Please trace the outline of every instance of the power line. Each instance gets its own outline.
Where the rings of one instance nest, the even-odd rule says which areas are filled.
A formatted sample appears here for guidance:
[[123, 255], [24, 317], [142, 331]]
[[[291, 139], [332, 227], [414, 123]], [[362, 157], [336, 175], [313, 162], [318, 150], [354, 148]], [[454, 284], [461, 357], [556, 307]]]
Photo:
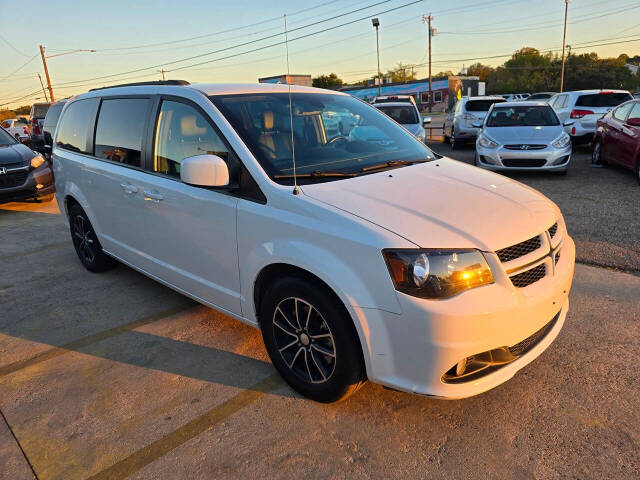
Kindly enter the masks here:
[[25, 57], [26, 57], [30, 56], [26, 54], [19, 50], [13, 45], [5, 38], [1, 35], [0, 36], [0, 40], [1, 40], [13, 50], [17, 53]]
[[[281, 36], [281, 33], [276, 34], [224, 48], [201, 54], [172, 61], [118, 73], [85, 79], [72, 82], [65, 82], [54, 86], [56, 87], [65, 85], [105, 79], [128, 74], [141, 72], [146, 70], [158, 68], [218, 53], [279, 36]], [[290, 42], [305, 38], [348, 25], [367, 19], [374, 15], [379, 15], [404, 8], [422, 2], [422, 0], [414, 0], [414, 1], [380, 12], [363, 17], [341, 24], [291, 39]], [[279, 42], [247, 51], [234, 54], [228, 56], [168, 70], [173, 71], [213, 62], [246, 54], [284, 44], [283, 40]], [[383, 0], [381, 2], [340, 15], [317, 21], [291, 30], [295, 31], [299, 30], [335, 19], [383, 3], [387, 3], [392, 0]]]
[[35, 54], [35, 55], [30, 58], [23, 64], [11, 73], [8, 75], [2, 78], [0, 78], [0, 81], [4, 80], [12, 76], [23, 68], [36, 58], [38, 55], [38, 53]]

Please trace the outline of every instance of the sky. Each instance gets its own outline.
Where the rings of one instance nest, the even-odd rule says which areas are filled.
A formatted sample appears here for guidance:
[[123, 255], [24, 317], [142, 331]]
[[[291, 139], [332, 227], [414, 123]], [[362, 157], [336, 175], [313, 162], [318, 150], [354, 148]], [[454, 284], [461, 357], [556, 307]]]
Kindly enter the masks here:
[[[0, 0], [0, 108], [10, 108], [44, 100], [37, 73], [45, 77], [38, 45], [44, 45], [55, 98], [61, 98], [84, 92], [93, 87], [129, 82], [161, 79], [160, 69], [166, 69], [166, 78], [187, 80], [192, 83], [257, 82], [258, 78], [286, 73], [283, 15], [287, 15], [290, 73], [316, 75], [334, 72], [347, 83], [369, 77], [376, 73], [376, 39], [370, 18], [379, 17], [381, 70], [386, 71], [399, 63], [414, 64], [419, 79], [427, 75], [427, 30], [421, 16], [431, 13], [437, 33], [432, 42], [432, 73], [449, 70], [458, 73], [461, 68], [477, 61], [494, 66], [501, 64], [517, 49], [528, 46], [544, 50], [561, 50], [565, 2], [561, 0], [460, 0], [456, 1], [396, 0], [297, 0], [272, 1], [256, 0], [214, 1], [192, 0], [188, 2], [113, 0], [107, 2], [38, 0], [17, 4], [12, 0]], [[640, 54], [640, 0], [570, 0], [566, 41], [575, 53], [596, 52], [602, 57]]]

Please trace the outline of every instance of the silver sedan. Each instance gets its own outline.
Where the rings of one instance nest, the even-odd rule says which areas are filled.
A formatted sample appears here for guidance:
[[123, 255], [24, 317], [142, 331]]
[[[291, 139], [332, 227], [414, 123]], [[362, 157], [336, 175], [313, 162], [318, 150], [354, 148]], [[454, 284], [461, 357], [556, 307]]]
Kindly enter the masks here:
[[554, 171], [562, 174], [566, 173], [571, 159], [572, 149], [571, 140], [552, 108], [545, 102], [509, 102], [493, 105], [484, 122], [478, 125], [481, 129], [476, 142], [476, 166], [492, 170], [512, 170], [516, 171], [531, 170], [543, 170]]

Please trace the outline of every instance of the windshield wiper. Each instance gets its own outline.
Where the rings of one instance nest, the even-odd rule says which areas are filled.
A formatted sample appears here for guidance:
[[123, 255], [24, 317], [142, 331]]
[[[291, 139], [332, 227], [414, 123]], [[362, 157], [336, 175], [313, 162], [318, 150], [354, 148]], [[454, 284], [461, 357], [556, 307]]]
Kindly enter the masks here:
[[[308, 173], [296, 174], [294, 178], [301, 178], [314, 179], [329, 178], [333, 177], [338, 178], [345, 178], [354, 177], [358, 175], [358, 173], [349, 172], [329, 171], [315, 171]], [[275, 179], [293, 179], [295, 175], [291, 174], [277, 174], [272, 177]]]
[[411, 165], [421, 163], [425, 163], [431, 160], [420, 159], [422, 160], [415, 160], [409, 161], [401, 160], [389, 161], [384, 163], [373, 165], [367, 167], [363, 167], [360, 172], [366, 172], [385, 169]]

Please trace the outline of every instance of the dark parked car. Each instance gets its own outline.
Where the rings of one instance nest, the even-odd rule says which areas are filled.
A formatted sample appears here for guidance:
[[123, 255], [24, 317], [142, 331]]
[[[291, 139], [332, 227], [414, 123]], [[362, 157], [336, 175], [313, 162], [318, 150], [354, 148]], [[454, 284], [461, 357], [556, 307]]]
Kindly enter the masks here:
[[53, 174], [49, 162], [42, 156], [16, 140], [12, 135], [0, 128], [0, 203], [30, 200], [51, 201], [55, 190]]
[[622, 104], [608, 113], [598, 120], [592, 148], [592, 164], [597, 165], [614, 163], [634, 171], [637, 179], [640, 184], [640, 100], [633, 100]]
[[33, 140], [42, 140], [42, 123], [45, 117], [49, 107], [51, 103], [34, 103], [31, 108], [30, 115], [30, 133]]
[[51, 104], [42, 123], [43, 139], [43, 146], [36, 149], [42, 153], [48, 158], [50, 158], [53, 142], [53, 138], [57, 124], [63, 108], [67, 101], [66, 99], [55, 102]]

